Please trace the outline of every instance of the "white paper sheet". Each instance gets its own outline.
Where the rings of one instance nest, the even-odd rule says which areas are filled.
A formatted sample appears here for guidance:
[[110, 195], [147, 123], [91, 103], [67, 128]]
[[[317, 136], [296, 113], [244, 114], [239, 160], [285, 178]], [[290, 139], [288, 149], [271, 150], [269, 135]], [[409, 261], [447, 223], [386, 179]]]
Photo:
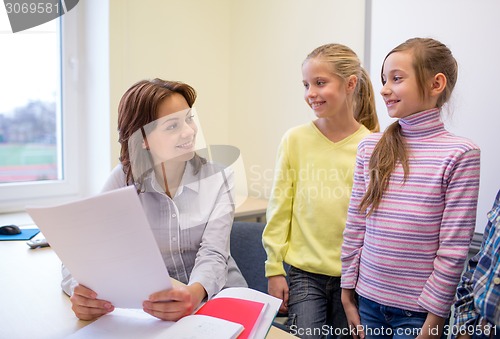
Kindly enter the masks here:
[[108, 300], [116, 307], [125, 308], [142, 308], [142, 302], [148, 299], [150, 294], [172, 287], [168, 273], [134, 186], [127, 187], [104, 193], [90, 198], [52, 207], [39, 207], [31, 206], [26, 209], [53, 249], [77, 281], [95, 291], [99, 299]]
[[113, 312], [103, 316], [90, 324], [80, 329], [66, 338], [69, 339], [91, 339], [95, 338], [104, 339], [112, 339], [116, 338], [125, 339], [150, 338], [161, 338], [165, 331], [176, 322], [164, 321], [153, 317], [141, 310], [129, 309], [124, 309], [116, 308]]
[[103, 316], [94, 322], [77, 331], [65, 339], [92, 339], [96, 338], [103, 339], [126, 339], [149, 338], [202, 339], [210, 338], [217, 339], [230, 339], [235, 338], [244, 329], [241, 325], [220, 319], [198, 315], [193, 315], [182, 318], [178, 322], [163, 321], [153, 317], [148, 314], [138, 310], [128, 309], [116, 309], [111, 313]]

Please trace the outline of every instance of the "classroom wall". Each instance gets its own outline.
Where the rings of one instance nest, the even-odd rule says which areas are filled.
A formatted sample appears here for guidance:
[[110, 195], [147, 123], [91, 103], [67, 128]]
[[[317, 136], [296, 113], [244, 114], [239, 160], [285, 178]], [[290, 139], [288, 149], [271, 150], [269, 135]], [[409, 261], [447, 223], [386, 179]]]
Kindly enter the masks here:
[[117, 109], [122, 94], [136, 81], [158, 77], [169, 80], [183, 81], [193, 86], [199, 94], [196, 106], [202, 119], [203, 129], [207, 129], [214, 142], [227, 142], [229, 126], [228, 117], [228, 108], [230, 48], [230, 0], [205, 1], [201, 0], [169, 1], [159, 0], [110, 0], [110, 56], [111, 126], [112, 160], [113, 164], [118, 163], [119, 147], [116, 129]]
[[[495, 0], [482, 0], [476, 4], [463, 0], [447, 0], [439, 5], [440, 11], [448, 14], [435, 20], [434, 14], [415, 2], [359, 0], [352, 1], [332, 0], [219, 0], [215, 1], [195, 0], [109, 0], [111, 146], [111, 165], [118, 163], [119, 147], [116, 126], [118, 102], [124, 91], [134, 82], [145, 78], [162, 77], [167, 79], [184, 81], [194, 86], [199, 94], [196, 105], [203, 133], [208, 144], [228, 144], [240, 148], [245, 169], [249, 196], [268, 198], [271, 190], [275, 157], [280, 138], [287, 129], [315, 118], [303, 99], [301, 63], [311, 50], [324, 43], [337, 42], [346, 44], [354, 50], [371, 70], [375, 91], [381, 90], [378, 73], [383, 56], [396, 44], [410, 36], [423, 35], [442, 38], [449, 43], [462, 66], [453, 106], [454, 114], [446, 123], [453, 132], [471, 138], [482, 148], [482, 178], [476, 231], [481, 233], [485, 223], [485, 214], [490, 207], [499, 184], [495, 169], [498, 165], [496, 144], [489, 141], [498, 120], [491, 102], [495, 99], [495, 81], [500, 73], [495, 59], [498, 47], [490, 42], [495, 40], [493, 25], [498, 6]], [[391, 122], [377, 95], [379, 116], [383, 128]], [[413, 13], [401, 23], [401, 13]]]
[[[450, 48], [459, 65], [459, 73], [457, 83], [448, 106], [443, 111], [443, 120], [447, 129], [453, 133], [470, 139], [481, 148], [481, 176], [475, 232], [482, 234], [487, 223], [487, 215], [500, 188], [498, 145], [494, 140], [500, 124], [499, 106], [496, 102], [498, 97], [500, 72], [500, 64], [497, 60], [500, 53], [500, 46], [498, 42], [500, 3], [496, 0], [482, 0], [474, 2], [466, 0], [442, 0], [438, 2], [431, 0], [422, 0], [418, 2], [405, 2], [397, 0], [370, 0], [368, 6], [369, 32], [367, 36], [371, 74], [375, 91], [379, 92], [381, 88], [380, 75], [380, 68], [387, 53], [398, 44], [411, 37], [430, 37], [440, 40]], [[377, 95], [376, 100], [382, 127], [389, 125], [393, 120], [389, 118], [381, 96]], [[394, 21], [386, 18], [395, 18], [395, 22], [405, 11], [413, 14], [404, 18], [404, 25], [399, 25], [397, 30], [393, 29]], [[436, 19], [436, 13], [447, 13], [440, 16]], [[428, 10], [432, 5], [433, 11]]]
[[364, 54], [364, 0], [347, 1], [337, 0], [219, 0], [215, 1], [197, 0], [110, 0], [110, 65], [111, 159], [113, 167], [118, 161], [119, 149], [116, 130], [117, 108], [120, 97], [129, 86], [140, 79], [158, 77], [186, 82], [194, 86], [198, 92], [196, 106], [205, 138], [208, 144], [230, 144], [239, 148], [245, 165], [249, 195], [257, 197], [269, 197], [276, 153], [281, 136], [289, 128], [311, 120], [313, 116], [303, 98], [301, 63], [311, 50], [324, 43], [337, 42], [347, 44], [363, 58]]

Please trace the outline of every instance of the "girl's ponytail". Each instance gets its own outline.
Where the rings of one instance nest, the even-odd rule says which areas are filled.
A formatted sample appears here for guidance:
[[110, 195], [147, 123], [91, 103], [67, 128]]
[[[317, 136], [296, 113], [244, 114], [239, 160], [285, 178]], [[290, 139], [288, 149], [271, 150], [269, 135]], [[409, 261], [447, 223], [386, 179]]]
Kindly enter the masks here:
[[402, 164], [404, 171], [404, 180], [406, 180], [409, 173], [408, 156], [406, 143], [401, 133], [401, 126], [397, 120], [388, 127], [377, 144], [370, 159], [369, 166], [370, 179], [368, 188], [359, 206], [360, 212], [366, 213], [369, 208], [367, 215], [370, 215], [373, 211], [377, 209], [384, 194], [388, 186], [390, 177], [398, 162]]
[[362, 124], [366, 127], [372, 132], [379, 132], [380, 128], [376, 111], [374, 92], [372, 84], [369, 76], [365, 69], [361, 66], [361, 72], [357, 87], [357, 95], [355, 99], [356, 104], [354, 113], [354, 117], [358, 122]]

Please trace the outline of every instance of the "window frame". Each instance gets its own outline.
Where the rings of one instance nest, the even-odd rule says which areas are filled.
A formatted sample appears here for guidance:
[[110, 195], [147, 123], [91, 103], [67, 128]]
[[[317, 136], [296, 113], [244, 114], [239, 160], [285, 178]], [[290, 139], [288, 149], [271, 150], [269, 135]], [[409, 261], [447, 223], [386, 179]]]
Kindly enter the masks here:
[[[93, 39], [97, 30], [108, 29], [109, 25], [106, 13], [109, 13], [109, 1], [81, 1], [74, 9], [55, 20], [60, 20], [61, 66], [60, 70], [61, 90], [61, 106], [60, 121], [57, 132], [61, 137], [62, 146], [58, 149], [63, 163], [58, 165], [64, 179], [31, 182], [7, 183], [0, 185], [0, 214], [18, 212], [24, 212], [27, 205], [49, 205], [62, 203], [97, 193], [110, 169], [110, 146], [103, 146], [109, 143], [109, 116], [99, 116], [100, 124], [108, 128], [108, 132], [94, 134], [89, 132], [92, 122], [96, 115], [91, 111], [109, 112], [109, 75], [103, 74], [103, 65], [97, 71], [83, 61], [90, 59], [103, 60], [104, 70], [109, 70], [109, 50], [105, 48], [94, 48], [89, 42], [100, 39]], [[93, 90], [88, 78], [97, 73], [101, 75], [99, 93], [98, 104], [94, 103]], [[98, 25], [89, 25], [89, 15], [95, 10], [102, 12]], [[103, 46], [108, 36], [104, 35], [99, 47]], [[93, 141], [88, 140], [92, 134]]]

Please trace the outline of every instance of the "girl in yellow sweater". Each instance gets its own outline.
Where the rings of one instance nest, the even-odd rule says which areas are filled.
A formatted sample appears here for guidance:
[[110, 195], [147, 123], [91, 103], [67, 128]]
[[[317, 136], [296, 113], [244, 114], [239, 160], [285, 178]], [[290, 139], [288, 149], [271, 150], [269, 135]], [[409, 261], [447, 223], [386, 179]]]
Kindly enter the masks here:
[[[340, 299], [341, 252], [342, 238], [352, 186], [355, 161], [358, 143], [371, 132], [379, 130], [371, 82], [358, 57], [349, 47], [339, 44], [327, 44], [317, 48], [310, 53], [302, 64], [303, 83], [305, 91], [304, 98], [317, 117], [314, 121], [291, 129], [283, 136], [278, 152], [274, 182], [267, 213], [267, 223], [263, 236], [263, 243], [267, 253], [266, 272], [269, 293], [283, 300], [280, 311], [289, 315], [288, 325], [290, 332], [303, 338], [321, 338], [328, 334], [338, 335], [340, 330], [347, 331], [345, 337], [349, 337], [347, 322]], [[288, 274], [289, 286], [285, 277], [284, 261], [291, 266]]]

